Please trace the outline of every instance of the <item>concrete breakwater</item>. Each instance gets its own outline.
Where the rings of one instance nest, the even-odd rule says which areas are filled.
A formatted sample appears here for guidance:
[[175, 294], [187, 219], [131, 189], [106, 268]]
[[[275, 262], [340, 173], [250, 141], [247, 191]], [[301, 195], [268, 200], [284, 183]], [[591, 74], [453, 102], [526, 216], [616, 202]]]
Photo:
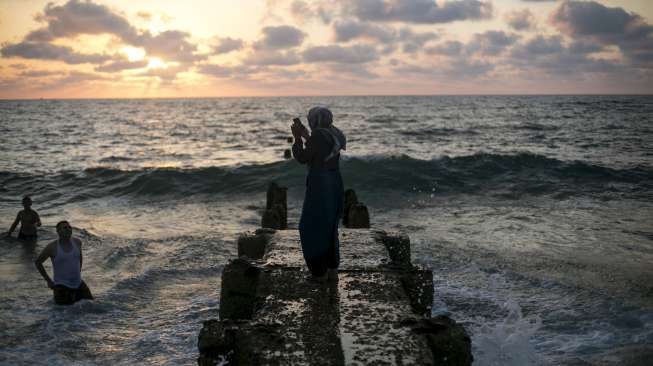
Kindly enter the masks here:
[[303, 260], [298, 232], [294, 230], [260, 229], [254, 232], [242, 234], [238, 240], [238, 258], [231, 261], [223, 271], [219, 319], [205, 321], [198, 340], [199, 366], [214, 365], [226, 360], [229, 364], [246, 365], [472, 365], [471, 342], [464, 328], [448, 317], [440, 316], [432, 318], [433, 288], [431, 271], [415, 267], [410, 261], [410, 242], [406, 235], [367, 229], [341, 229], [341, 263], [338, 279], [324, 284], [311, 281]]

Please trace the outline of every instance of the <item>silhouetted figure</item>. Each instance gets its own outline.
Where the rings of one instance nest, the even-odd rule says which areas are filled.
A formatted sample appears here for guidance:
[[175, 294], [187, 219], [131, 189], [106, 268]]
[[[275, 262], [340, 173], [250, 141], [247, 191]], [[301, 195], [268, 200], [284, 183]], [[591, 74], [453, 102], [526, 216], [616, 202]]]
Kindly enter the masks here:
[[[67, 221], [61, 221], [56, 226], [57, 233], [59, 238], [46, 246], [35, 261], [35, 265], [40, 273], [46, 281], [49, 288], [53, 290], [53, 294], [55, 303], [61, 305], [68, 305], [83, 299], [94, 299], [86, 283], [81, 279], [82, 257], [82, 244], [81, 240], [72, 236], [72, 229], [70, 225]], [[43, 266], [43, 262], [49, 258], [51, 259], [54, 276], [54, 280], [51, 279]]]
[[37, 242], [37, 227], [41, 227], [41, 221], [39, 215], [35, 210], [31, 209], [32, 201], [30, 196], [25, 196], [22, 200], [22, 204], [24, 209], [19, 212], [6, 235], [10, 237], [14, 230], [19, 223], [21, 224], [17, 238], [22, 241], [33, 243]]
[[327, 277], [335, 279], [340, 260], [339, 255], [338, 225], [343, 209], [343, 196], [344, 192], [342, 179], [339, 168], [340, 150], [344, 150], [346, 145], [346, 139], [343, 133], [333, 125], [332, 113], [325, 107], [313, 107], [308, 114], [308, 120], [311, 131], [310, 135], [305, 126], [301, 122], [293, 124], [291, 128], [295, 141], [292, 148], [294, 158], [300, 163], [308, 165], [308, 172], [306, 180], [306, 190], [299, 227], [303, 256], [314, 279], [320, 281], [326, 281]]

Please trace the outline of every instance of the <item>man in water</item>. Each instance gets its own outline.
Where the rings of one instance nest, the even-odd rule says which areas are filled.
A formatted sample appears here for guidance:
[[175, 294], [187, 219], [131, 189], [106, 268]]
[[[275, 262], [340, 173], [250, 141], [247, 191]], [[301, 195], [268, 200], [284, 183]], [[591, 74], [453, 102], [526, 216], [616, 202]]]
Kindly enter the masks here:
[[6, 235], [10, 237], [19, 222], [21, 225], [18, 234], [18, 239], [22, 241], [35, 243], [37, 239], [37, 227], [41, 226], [40, 218], [38, 214], [35, 210], [31, 209], [32, 201], [29, 196], [25, 196], [22, 200], [22, 202], [24, 209], [19, 212], [15, 220]]
[[[71, 304], [82, 299], [94, 299], [89, 288], [81, 278], [82, 258], [82, 244], [81, 240], [72, 236], [72, 229], [70, 225], [67, 221], [61, 221], [56, 226], [56, 230], [59, 238], [46, 246], [35, 261], [35, 265], [40, 273], [46, 281], [49, 288], [53, 290], [54, 300], [56, 304], [63, 305]], [[54, 275], [54, 281], [50, 278], [43, 265], [43, 263], [47, 258], [51, 259]]]

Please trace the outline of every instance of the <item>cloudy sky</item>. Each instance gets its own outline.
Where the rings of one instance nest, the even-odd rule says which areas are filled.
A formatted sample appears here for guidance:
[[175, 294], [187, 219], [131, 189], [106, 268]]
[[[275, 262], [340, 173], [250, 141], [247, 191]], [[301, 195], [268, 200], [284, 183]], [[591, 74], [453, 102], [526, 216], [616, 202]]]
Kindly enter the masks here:
[[0, 98], [200, 97], [205, 96], [316, 95], [628, 93], [653, 93], [653, 0], [262, 0], [221, 1], [209, 0], [162, 1], [150, 0], [70, 0], [66, 1], [0, 0]]

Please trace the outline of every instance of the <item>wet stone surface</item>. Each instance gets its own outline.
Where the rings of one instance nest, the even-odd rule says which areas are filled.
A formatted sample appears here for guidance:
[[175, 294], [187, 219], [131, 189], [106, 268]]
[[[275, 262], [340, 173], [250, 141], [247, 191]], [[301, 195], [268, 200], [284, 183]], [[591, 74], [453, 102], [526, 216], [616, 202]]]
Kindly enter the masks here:
[[259, 232], [259, 236], [265, 235], [265, 249], [254, 251], [266, 253], [258, 261], [244, 256], [229, 263], [223, 275], [220, 320], [206, 321], [200, 335], [198, 365], [213, 365], [224, 359], [238, 365], [261, 364], [278, 365], [430, 365], [471, 365], [471, 344], [463, 328], [450, 319], [428, 319], [433, 298], [431, 272], [391, 260], [386, 243], [402, 243], [408, 247], [401, 250], [410, 252], [407, 237], [378, 231], [343, 229], [341, 233], [341, 264], [338, 279], [324, 283], [314, 282], [305, 268], [297, 231]]

